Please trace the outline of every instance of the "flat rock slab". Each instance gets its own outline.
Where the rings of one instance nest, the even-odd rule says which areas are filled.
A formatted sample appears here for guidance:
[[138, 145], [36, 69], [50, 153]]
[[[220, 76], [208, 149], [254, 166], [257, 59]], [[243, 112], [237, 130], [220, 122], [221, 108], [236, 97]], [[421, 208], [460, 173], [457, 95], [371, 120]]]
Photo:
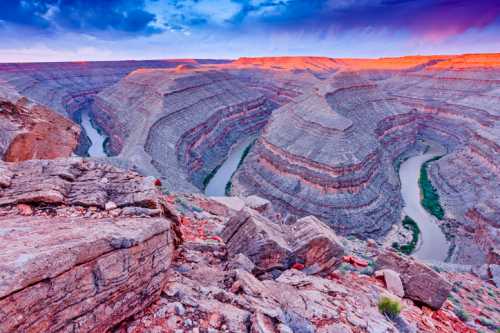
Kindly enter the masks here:
[[22, 217], [9, 217], [0, 219], [0, 315], [0, 332], [49, 332], [70, 330], [76, 332], [102, 332], [147, 306], [158, 296], [164, 283], [166, 272], [172, 259], [174, 247], [170, 221], [162, 218], [103, 219]]
[[107, 202], [114, 202], [118, 208], [132, 206], [156, 209], [160, 207], [160, 192], [154, 184], [155, 179], [151, 177], [143, 177], [134, 172], [122, 170], [107, 164], [79, 158], [69, 158], [71, 159], [47, 160], [32, 160], [20, 163], [6, 163], [0, 162], [0, 202], [0, 206], [22, 203], [37, 204], [41, 203], [57, 205], [64, 205], [105, 208]]

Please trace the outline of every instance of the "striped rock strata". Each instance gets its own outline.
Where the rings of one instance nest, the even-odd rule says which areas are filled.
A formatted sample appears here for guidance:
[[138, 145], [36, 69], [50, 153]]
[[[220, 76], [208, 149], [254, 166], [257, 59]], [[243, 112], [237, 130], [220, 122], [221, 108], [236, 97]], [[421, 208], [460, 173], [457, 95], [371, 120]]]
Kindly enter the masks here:
[[[122, 61], [87, 62], [85, 61], [77, 62], [31, 63], [18, 64], [14, 63], [0, 64], [0, 86], [11, 86], [19, 95], [24, 96], [37, 103], [43, 105], [80, 124], [82, 112], [90, 112], [94, 97], [97, 93], [114, 84], [131, 72], [139, 68], [165, 68], [174, 67], [180, 64], [217, 63], [221, 61], [185, 59], [177, 60]], [[80, 145], [76, 151], [81, 155], [85, 155], [90, 143], [86, 135], [82, 135]]]
[[[207, 175], [221, 163], [232, 145], [242, 138], [256, 134], [265, 124], [274, 104], [257, 91], [246, 86], [243, 81], [230, 73], [208, 69], [191, 69], [179, 68], [175, 70], [138, 70], [133, 72], [116, 85], [105, 90], [97, 96], [95, 105], [98, 124], [110, 135], [110, 146], [112, 151], [120, 157], [152, 172], [160, 174], [169, 189], [180, 191], [199, 191], [204, 186], [203, 182]], [[128, 111], [126, 119], [121, 111], [126, 107]]]
[[[104, 332], [149, 305], [158, 298], [166, 280], [166, 273], [174, 254], [174, 235], [170, 220], [161, 217], [163, 209], [161, 196], [151, 180], [130, 172], [125, 172], [110, 166], [77, 159], [67, 159], [52, 161], [31, 161], [20, 163], [0, 163], [0, 241], [2, 247], [0, 257], [0, 332]], [[143, 218], [144, 213], [155, 209], [160, 211], [157, 217]], [[114, 202], [114, 210], [104, 212], [105, 203]]]
[[385, 233], [391, 225], [387, 221], [397, 221], [401, 204], [398, 179], [392, 166], [392, 160], [399, 150], [404, 150], [406, 143], [411, 144], [411, 138], [396, 143], [387, 138], [385, 145], [376, 133], [384, 120], [397, 115], [400, 105], [396, 103], [373, 84], [350, 72], [338, 72], [325, 83], [319, 82], [317, 86], [275, 112], [250, 155], [233, 179], [235, 193], [246, 194], [255, 193], [272, 201], [285, 212], [300, 216], [312, 214], [327, 222], [341, 233], [364, 235]]
[[446, 156], [430, 165], [431, 180], [437, 188], [446, 213], [446, 224], [452, 227], [451, 234], [457, 234], [457, 252], [453, 260], [464, 262], [485, 261], [496, 262], [499, 240], [498, 232], [499, 196], [497, 185], [499, 181], [500, 113], [498, 107], [500, 83], [497, 79], [500, 71], [499, 61], [500, 55], [469, 55], [466, 56], [406, 59], [402, 68], [397, 59], [381, 61], [377, 69], [376, 60], [364, 62], [350, 62], [347, 67], [316, 84], [312, 92], [305, 89], [301, 95], [275, 112], [248, 158], [233, 179], [233, 193], [255, 194], [269, 199], [284, 212], [301, 216], [313, 214], [328, 222], [342, 234], [379, 235], [386, 231], [392, 221], [398, 221], [401, 204], [398, 179], [394, 171], [394, 164], [413, 150], [418, 139], [437, 141], [447, 149]]

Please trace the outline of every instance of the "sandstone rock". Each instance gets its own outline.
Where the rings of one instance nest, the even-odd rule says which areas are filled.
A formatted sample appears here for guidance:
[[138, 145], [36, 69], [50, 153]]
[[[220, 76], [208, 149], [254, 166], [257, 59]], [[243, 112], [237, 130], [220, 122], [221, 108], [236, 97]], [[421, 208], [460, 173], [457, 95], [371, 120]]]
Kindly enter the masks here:
[[270, 201], [255, 195], [252, 195], [245, 198], [244, 197], [245, 204], [246, 206], [255, 210], [259, 212], [259, 213], [263, 213], [265, 211], [270, 208], [271, 204]]
[[285, 269], [290, 266], [289, 260], [292, 250], [288, 242], [285, 237], [285, 232], [282, 227], [271, 222], [261, 215], [251, 209], [245, 208], [232, 218], [228, 222], [221, 235], [227, 246], [228, 254], [231, 256], [241, 253], [248, 257], [256, 266], [256, 268], [262, 271], [269, 271], [273, 269]]
[[499, 265], [491, 264], [493, 265], [489, 265], [489, 268], [492, 280], [497, 287], [500, 288], [500, 265]]
[[0, 187], [6, 187], [10, 186], [12, 177], [13, 177], [13, 173], [4, 165], [0, 163]]
[[239, 211], [245, 207], [245, 203], [242, 198], [236, 197], [212, 197], [209, 199], [211, 199], [217, 202], [226, 206], [226, 207], [235, 211]]
[[281, 333], [293, 333], [292, 329], [289, 327], [281, 323], [280, 323], [277, 328], [278, 332]]
[[251, 327], [250, 332], [253, 333], [277, 333], [280, 331], [277, 331], [273, 322], [271, 318], [270, 318], [264, 314], [258, 311], [252, 315], [251, 322]]
[[298, 220], [290, 227], [291, 231], [289, 238], [294, 256], [296, 261], [302, 263], [305, 267], [307, 272], [311, 274], [327, 271], [333, 267], [335, 267], [341, 262], [344, 251], [343, 247], [334, 232], [322, 222], [312, 216], [308, 216]]
[[21, 96], [9, 87], [0, 84], [0, 158], [5, 161], [13, 162], [31, 159], [51, 159], [70, 156], [77, 145], [80, 134], [80, 128], [70, 120], [56, 113], [52, 110], [44, 106], [36, 104]]
[[387, 288], [391, 293], [399, 297], [404, 297], [404, 290], [402, 282], [398, 273], [390, 269], [382, 269], [384, 270], [377, 271], [375, 272], [375, 276], [380, 277], [378, 276], [383, 277]]
[[113, 201], [108, 201], [105, 205], [105, 210], [112, 210], [117, 208], [117, 207], [116, 203], [112, 202]]
[[251, 272], [255, 269], [255, 264], [247, 257], [244, 254], [240, 253], [231, 258], [227, 266], [228, 269], [242, 269]]
[[332, 324], [330, 325], [324, 326], [319, 329], [318, 332], [319, 333], [351, 333], [352, 331], [350, 327], [343, 324]]
[[31, 207], [31, 206], [24, 204], [19, 204], [16, 206], [18, 210], [20, 215], [27, 216], [29, 216], [33, 214], [33, 210]]
[[223, 231], [222, 236], [227, 245], [228, 252], [231, 256], [243, 253], [255, 264], [257, 269], [263, 272], [274, 270], [284, 270], [298, 263], [303, 265], [307, 272], [312, 273], [327, 271], [340, 263], [344, 251], [333, 231], [326, 226], [320, 221], [313, 217], [307, 217], [299, 220], [291, 226], [275, 224], [252, 209], [245, 208], [229, 220]]
[[[13, 175], [9, 185], [0, 192], [0, 206], [22, 203], [44, 203], [56, 205], [78, 205], [86, 207], [96, 206], [104, 210], [107, 202], [108, 208], [112, 207], [111, 202], [120, 207], [138, 207], [156, 209], [161, 207], [160, 192], [149, 179], [132, 172], [127, 172], [106, 164], [75, 158], [71, 159], [51, 160], [36, 160], [13, 164], [0, 162], [2, 169], [7, 170]], [[104, 183], [100, 181], [104, 177], [109, 180]]]
[[[76, 326], [81, 331], [102, 332], [144, 308], [157, 298], [165, 281], [167, 269], [173, 257], [173, 240], [169, 221], [162, 219], [112, 219], [92, 220], [77, 218], [8, 217], [0, 219], [0, 240], [2, 244], [10, 244], [0, 254], [0, 306], [2, 310], [0, 317], [0, 332], [73, 330]], [[118, 239], [121, 245], [115, 246]]]
[[403, 283], [404, 291], [405, 296], [417, 302], [425, 304], [434, 309], [439, 309], [445, 301], [450, 293], [452, 285], [448, 282], [436, 272], [429, 267], [409, 257], [402, 256], [392, 251], [387, 251], [379, 255], [376, 264], [377, 269], [390, 269], [400, 274], [401, 279]]

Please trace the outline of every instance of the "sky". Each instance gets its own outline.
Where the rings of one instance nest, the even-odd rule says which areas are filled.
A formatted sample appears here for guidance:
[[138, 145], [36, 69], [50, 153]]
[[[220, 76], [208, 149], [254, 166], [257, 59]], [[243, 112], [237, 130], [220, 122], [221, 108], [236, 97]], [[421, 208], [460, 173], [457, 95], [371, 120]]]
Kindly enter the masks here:
[[234, 59], [243, 56], [269, 56], [300, 55], [365, 58], [425, 54], [489, 53], [500, 52], [500, 0], [199, 0], [0, 0], [0, 62], [61, 61], [190, 58]]

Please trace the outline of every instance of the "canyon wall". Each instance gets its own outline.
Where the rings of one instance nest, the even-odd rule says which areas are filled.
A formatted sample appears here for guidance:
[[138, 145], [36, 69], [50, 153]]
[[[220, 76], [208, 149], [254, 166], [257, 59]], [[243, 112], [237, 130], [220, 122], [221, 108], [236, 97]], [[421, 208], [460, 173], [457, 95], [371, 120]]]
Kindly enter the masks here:
[[[1, 65], [0, 79], [20, 96], [27, 96], [69, 117], [76, 118], [83, 109], [88, 110], [97, 126], [109, 136], [108, 149], [116, 163], [159, 177], [169, 191], [199, 192], [210, 175], [222, 162], [233, 144], [247, 136], [259, 138], [248, 156], [233, 178], [232, 194], [256, 194], [271, 200], [283, 217], [313, 215], [320, 217], [341, 234], [353, 234], [363, 237], [383, 236], [400, 218], [402, 204], [397, 168], [403, 158], [414, 152], [420, 139], [436, 141], [447, 149], [446, 156], [430, 164], [429, 175], [438, 192], [446, 214], [441, 227], [457, 240], [454, 261], [469, 262], [478, 256], [482, 260], [497, 261], [499, 199], [496, 186], [499, 176], [499, 54], [454, 56], [423, 56], [375, 59], [335, 59], [316, 57], [242, 58], [230, 63], [205, 62], [192, 60], [166, 61]], [[12, 124], [2, 135], [4, 155], [13, 137]], [[24, 158], [34, 158], [37, 154], [29, 153]], [[66, 156], [70, 148], [61, 148]], [[68, 133], [74, 133], [68, 122]], [[70, 134], [54, 131], [59, 136]], [[51, 142], [49, 136], [42, 141]]]
[[[226, 61], [214, 60], [202, 60], [186, 59], [170, 60], [159, 60], [134, 61], [72, 62], [32, 63], [18, 64], [14, 63], [0, 64], [0, 86], [8, 86], [15, 90], [19, 95], [24, 96], [38, 104], [42, 105], [78, 123], [81, 121], [81, 112], [91, 112], [94, 96], [100, 91], [114, 84], [131, 72], [139, 68], [167, 68], [174, 67], [180, 64], [201, 64], [222, 63]], [[83, 134], [80, 140], [80, 144], [77, 148], [77, 153], [84, 156], [90, 143], [83, 129]]]
[[344, 234], [357, 234], [363, 237], [385, 234], [393, 221], [398, 221], [401, 204], [399, 185], [395, 169], [402, 156], [411, 151], [419, 139], [436, 141], [447, 149], [446, 156], [430, 164], [430, 178], [437, 189], [446, 214], [442, 226], [456, 246], [453, 261], [470, 263], [477, 261], [498, 262], [498, 215], [500, 211], [497, 186], [499, 181], [498, 156], [500, 138], [499, 121], [499, 55], [470, 55], [454, 57], [411, 57], [363, 61], [345, 59], [341, 62], [345, 67], [327, 77], [323, 76], [312, 88], [302, 90], [303, 95], [275, 111], [259, 140], [233, 179], [233, 193], [246, 195], [255, 193], [271, 200], [285, 214], [303, 215], [314, 214], [329, 222], [332, 227]]
[[[132, 162], [140, 167], [159, 173], [169, 189], [179, 191], [197, 192], [203, 189], [205, 179], [224, 159], [231, 146], [239, 140], [247, 136], [256, 135], [265, 124], [275, 103], [253, 88], [246, 86], [242, 80], [227, 72], [213, 70], [209, 68], [199, 69], [180, 67], [174, 70], [138, 70], [133, 72], [114, 86], [101, 92], [96, 98], [95, 108], [96, 120], [110, 135], [110, 149], [121, 158]], [[122, 113], [124, 107], [128, 110], [126, 119]]]

